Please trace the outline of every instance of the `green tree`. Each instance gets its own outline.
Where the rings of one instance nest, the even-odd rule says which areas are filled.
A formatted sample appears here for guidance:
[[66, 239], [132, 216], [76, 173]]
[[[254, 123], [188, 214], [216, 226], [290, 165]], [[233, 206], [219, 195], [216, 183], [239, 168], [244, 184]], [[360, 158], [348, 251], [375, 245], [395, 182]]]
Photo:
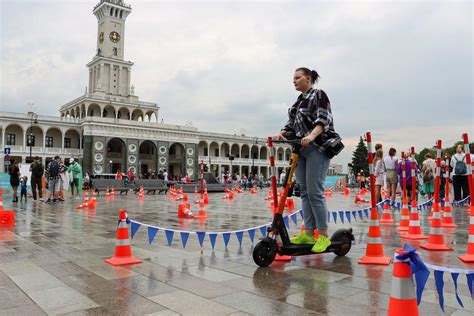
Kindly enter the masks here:
[[369, 174], [368, 163], [368, 149], [364, 142], [362, 137], [360, 137], [360, 140], [352, 156], [352, 171], [353, 169], [355, 175], [361, 171], [359, 170], [364, 170], [365, 174], [368, 178]]

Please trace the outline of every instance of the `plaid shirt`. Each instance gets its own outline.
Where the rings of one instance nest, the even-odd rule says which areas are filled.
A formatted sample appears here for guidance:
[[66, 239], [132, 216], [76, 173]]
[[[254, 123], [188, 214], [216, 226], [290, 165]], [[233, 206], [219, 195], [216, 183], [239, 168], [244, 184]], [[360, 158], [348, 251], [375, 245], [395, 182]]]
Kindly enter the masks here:
[[319, 123], [323, 128], [323, 133], [317, 137], [313, 143], [322, 152], [332, 143], [341, 139], [334, 129], [333, 119], [330, 102], [326, 94], [323, 90], [317, 90], [312, 88], [305, 94], [301, 94], [293, 106], [288, 111], [289, 120], [282, 130], [289, 131], [294, 131], [297, 137], [301, 138], [307, 136]]

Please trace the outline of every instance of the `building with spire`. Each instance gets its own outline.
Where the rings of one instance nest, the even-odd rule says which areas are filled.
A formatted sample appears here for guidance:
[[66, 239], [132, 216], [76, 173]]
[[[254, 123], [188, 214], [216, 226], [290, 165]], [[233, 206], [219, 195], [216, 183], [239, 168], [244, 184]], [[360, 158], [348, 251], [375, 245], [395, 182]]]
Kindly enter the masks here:
[[[160, 122], [159, 107], [156, 103], [141, 101], [135, 93], [135, 88], [131, 83], [133, 62], [124, 60], [126, 19], [132, 11], [132, 7], [119, 0], [101, 0], [92, 10], [98, 22], [95, 54], [87, 65], [89, 77], [84, 94], [59, 107], [59, 117], [37, 115], [32, 112], [26, 114], [6, 112], [0, 112], [1, 144], [3, 148], [9, 148], [10, 154], [0, 156], [0, 165], [8, 165], [12, 158], [28, 164], [34, 156], [38, 156], [46, 163], [56, 155], [63, 157], [66, 162], [72, 157], [81, 162], [84, 171], [94, 174], [115, 173], [119, 170], [123, 172], [130, 169], [138, 174], [146, 175], [151, 170], [167, 169], [170, 176], [179, 176], [188, 175], [196, 180], [201, 160], [215, 176], [219, 176], [232, 167], [233, 172], [242, 175], [256, 174], [268, 178], [270, 174], [268, 157], [269, 153], [264, 138], [206, 132], [191, 126], [164, 124]], [[276, 164], [279, 170], [288, 165], [291, 153], [290, 147], [282, 145], [276, 148]]]

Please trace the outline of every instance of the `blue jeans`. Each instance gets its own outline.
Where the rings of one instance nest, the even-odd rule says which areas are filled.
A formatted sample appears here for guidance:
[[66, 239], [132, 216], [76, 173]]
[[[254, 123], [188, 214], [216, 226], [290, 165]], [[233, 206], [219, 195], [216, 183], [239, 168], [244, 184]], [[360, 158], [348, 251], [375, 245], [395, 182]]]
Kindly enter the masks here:
[[330, 159], [325, 154], [320, 152], [314, 145], [310, 145], [301, 149], [299, 155], [295, 172], [297, 181], [300, 185], [300, 189], [301, 195], [305, 229], [311, 230], [316, 229], [323, 229], [327, 228], [327, 214], [328, 210], [324, 196], [324, 182], [328, 171]]

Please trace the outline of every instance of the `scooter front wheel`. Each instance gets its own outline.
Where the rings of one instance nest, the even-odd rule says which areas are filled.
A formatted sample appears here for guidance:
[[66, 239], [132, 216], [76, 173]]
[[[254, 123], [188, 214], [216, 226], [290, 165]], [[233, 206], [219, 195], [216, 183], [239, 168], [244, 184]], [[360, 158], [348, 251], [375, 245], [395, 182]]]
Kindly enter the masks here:
[[274, 260], [276, 255], [277, 245], [276, 246], [276, 241], [272, 240], [271, 241], [267, 240], [261, 240], [255, 247], [253, 251], [253, 257], [254, 261], [258, 266], [262, 267], [266, 267], [270, 265]]

